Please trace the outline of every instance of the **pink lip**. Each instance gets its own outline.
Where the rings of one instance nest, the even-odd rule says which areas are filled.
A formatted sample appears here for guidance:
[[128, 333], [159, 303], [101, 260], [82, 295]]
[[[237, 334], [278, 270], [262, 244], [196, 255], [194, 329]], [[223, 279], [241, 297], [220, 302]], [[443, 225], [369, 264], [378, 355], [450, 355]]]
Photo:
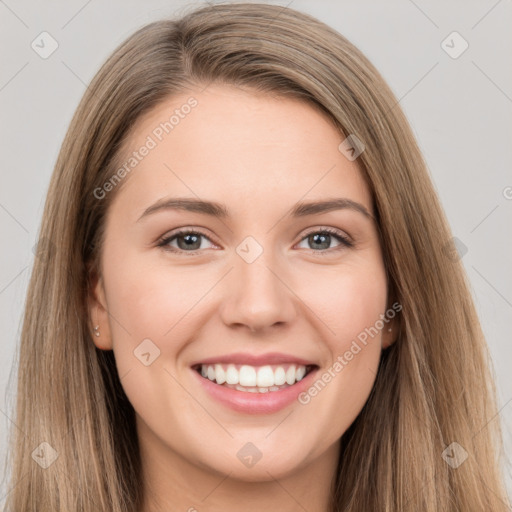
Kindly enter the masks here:
[[261, 366], [274, 364], [274, 365], [287, 363], [307, 366], [316, 364], [314, 362], [299, 358], [294, 356], [281, 353], [269, 353], [258, 355], [253, 355], [245, 353], [231, 353], [233, 354], [221, 355], [196, 361], [191, 364], [192, 367], [202, 364], [213, 364], [217, 363], [232, 364], [246, 364], [252, 366]]
[[208, 379], [201, 376], [196, 370], [192, 370], [196, 377], [209, 395], [224, 405], [238, 412], [249, 414], [268, 414], [276, 412], [284, 408], [297, 400], [298, 395], [310, 387], [317, 372], [318, 368], [315, 368], [301, 380], [293, 385], [285, 388], [279, 391], [269, 391], [265, 393], [255, 393], [240, 391], [216, 384]]

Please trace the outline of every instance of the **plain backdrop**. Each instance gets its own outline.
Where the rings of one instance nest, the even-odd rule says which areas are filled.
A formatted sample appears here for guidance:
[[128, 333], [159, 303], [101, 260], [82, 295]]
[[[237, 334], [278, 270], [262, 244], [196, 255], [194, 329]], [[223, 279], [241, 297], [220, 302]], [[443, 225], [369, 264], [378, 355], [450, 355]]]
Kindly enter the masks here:
[[[498, 387], [500, 414], [489, 421], [502, 421], [508, 458], [512, 460], [512, 269], [511, 221], [512, 217], [512, 65], [512, 0], [449, 1], [395, 0], [386, 2], [317, 0], [272, 2], [309, 13], [332, 26], [362, 50], [387, 80], [410, 122], [427, 161], [435, 185], [449, 221], [472, 286], [472, 292], [492, 354]], [[0, 273], [0, 326], [1, 337], [0, 366], [0, 461], [3, 465], [15, 396], [15, 374], [11, 373], [15, 361], [26, 291], [34, 257], [32, 249], [36, 242], [46, 193], [58, 152], [74, 111], [88, 84], [109, 54], [138, 27], [157, 19], [182, 15], [203, 2], [110, 0], [26, 1], [0, 0], [0, 45], [3, 62], [0, 71], [0, 160], [0, 232], [2, 243]], [[59, 47], [45, 59], [31, 47], [38, 41], [46, 31]], [[505, 474], [510, 494], [512, 489], [511, 464]], [[0, 491], [0, 505], [7, 491], [3, 487]]]

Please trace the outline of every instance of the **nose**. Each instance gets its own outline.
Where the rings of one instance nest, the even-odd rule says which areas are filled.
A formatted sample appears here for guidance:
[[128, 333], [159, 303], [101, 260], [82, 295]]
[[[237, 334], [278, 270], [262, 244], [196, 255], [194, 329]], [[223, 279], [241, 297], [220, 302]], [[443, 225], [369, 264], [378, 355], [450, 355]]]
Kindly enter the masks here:
[[291, 290], [283, 271], [270, 256], [270, 251], [264, 251], [255, 262], [249, 263], [236, 256], [234, 268], [229, 274], [228, 282], [225, 289], [225, 296], [220, 307], [222, 320], [228, 327], [239, 326], [245, 326], [252, 332], [264, 331], [270, 327], [279, 325], [284, 326], [291, 323], [297, 314], [297, 310], [295, 302], [296, 294]]

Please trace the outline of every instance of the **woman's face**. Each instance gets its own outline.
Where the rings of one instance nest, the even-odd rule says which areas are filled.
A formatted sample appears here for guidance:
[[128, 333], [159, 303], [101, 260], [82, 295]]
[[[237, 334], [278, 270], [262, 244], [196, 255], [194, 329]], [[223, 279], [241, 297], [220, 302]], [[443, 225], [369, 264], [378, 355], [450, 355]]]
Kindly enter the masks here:
[[[212, 85], [204, 90], [173, 97], [140, 120], [120, 157], [126, 171], [118, 173], [123, 183], [108, 212], [101, 262], [102, 278], [95, 282], [95, 299], [91, 303], [91, 319], [100, 326], [100, 337], [92, 337], [99, 348], [113, 349], [123, 388], [135, 410], [142, 454], [163, 465], [169, 459], [178, 467], [190, 466], [248, 481], [282, 477], [321, 461], [337, 461], [339, 439], [365, 405], [375, 379], [381, 350], [392, 341], [391, 322], [381, 321], [386, 313], [387, 283], [370, 194], [351, 153], [338, 149], [344, 138], [320, 112], [300, 101], [257, 95], [230, 86]], [[100, 198], [120, 185], [112, 183], [96, 193]], [[306, 206], [336, 200], [337, 207]]]

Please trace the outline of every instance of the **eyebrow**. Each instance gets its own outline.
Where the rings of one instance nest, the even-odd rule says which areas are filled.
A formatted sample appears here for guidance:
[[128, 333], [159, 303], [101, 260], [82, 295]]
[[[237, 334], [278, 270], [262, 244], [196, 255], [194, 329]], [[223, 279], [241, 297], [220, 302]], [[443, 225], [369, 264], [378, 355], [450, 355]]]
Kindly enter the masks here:
[[[156, 212], [164, 210], [180, 210], [204, 214], [223, 219], [229, 217], [229, 212], [225, 205], [212, 201], [208, 201], [192, 198], [162, 198], [146, 209], [136, 222], [140, 221], [145, 217]], [[293, 217], [302, 217], [310, 215], [316, 215], [332, 211], [346, 209], [358, 212], [369, 219], [373, 219], [373, 215], [362, 204], [347, 198], [333, 198], [328, 200], [309, 202], [300, 202], [294, 205], [289, 214]]]

